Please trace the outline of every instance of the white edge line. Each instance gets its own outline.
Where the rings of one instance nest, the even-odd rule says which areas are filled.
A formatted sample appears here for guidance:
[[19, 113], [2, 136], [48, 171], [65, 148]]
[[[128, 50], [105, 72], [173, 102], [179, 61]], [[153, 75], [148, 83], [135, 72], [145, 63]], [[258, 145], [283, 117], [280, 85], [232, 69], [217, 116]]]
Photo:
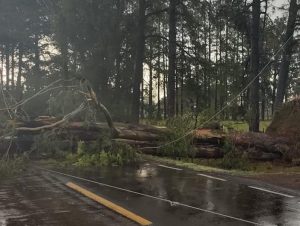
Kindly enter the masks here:
[[171, 167], [164, 165], [159, 164], [158, 166], [165, 168], [176, 170], [178, 171], [182, 171], [183, 169]]
[[218, 180], [225, 182], [228, 180], [220, 178], [219, 178], [204, 174], [196, 174], [199, 176], [207, 177], [208, 178]]
[[[101, 186], [109, 187], [120, 191], [123, 191], [131, 193], [136, 194], [150, 198], [162, 201], [167, 202], [171, 204], [171, 200], [166, 199], [145, 194], [133, 191], [118, 187], [107, 184], [102, 183], [95, 181], [79, 177], [64, 173], [57, 171], [47, 169], [38, 167], [36, 167], [42, 170], [61, 175], [69, 177], [88, 182], [97, 184]], [[228, 215], [220, 213], [213, 211], [208, 210], [196, 207], [181, 203], [176, 203], [181, 206], [190, 208], [198, 210], [202, 212], [210, 213], [215, 215], [220, 216], [231, 219], [239, 221], [244, 222], [255, 225], [260, 225], [264, 226], [262, 224], [246, 220], [241, 218], [235, 217]]]
[[249, 187], [253, 189], [254, 189], [270, 193], [286, 197], [290, 198], [294, 198], [294, 196], [281, 193], [272, 191], [270, 190], [265, 189], [253, 186], [247, 186]]

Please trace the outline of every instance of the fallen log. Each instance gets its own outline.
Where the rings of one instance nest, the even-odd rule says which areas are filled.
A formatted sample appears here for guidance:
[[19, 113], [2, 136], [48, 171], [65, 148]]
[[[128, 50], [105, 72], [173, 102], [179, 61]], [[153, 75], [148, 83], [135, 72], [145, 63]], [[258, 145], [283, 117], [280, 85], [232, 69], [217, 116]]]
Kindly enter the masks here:
[[[181, 157], [200, 158], [215, 159], [222, 158], [224, 155], [223, 151], [220, 149], [212, 147], [191, 147], [191, 149], [181, 156], [177, 156], [177, 157]], [[152, 148], [148, 146], [148, 148], [144, 149], [138, 149], [140, 153], [158, 156], [164, 156], [164, 157], [168, 156], [172, 156], [172, 154], [161, 150], [154, 147]]]
[[[199, 158], [222, 158], [224, 154], [222, 150], [225, 142], [227, 141], [237, 148], [245, 152], [250, 159], [261, 160], [272, 160], [282, 158], [284, 152], [290, 151], [290, 146], [288, 140], [284, 138], [274, 137], [261, 133], [244, 133], [226, 134], [221, 131], [208, 129], [199, 129], [193, 132], [193, 138], [191, 142], [192, 147], [188, 154], [190, 157]], [[83, 122], [68, 122], [63, 119], [59, 120], [52, 117], [44, 116], [30, 122], [17, 122], [18, 128], [16, 129], [17, 145], [13, 145], [27, 150], [33, 144], [35, 136], [43, 132], [54, 130], [59, 139], [64, 140], [73, 139], [75, 143], [78, 141], [90, 142], [95, 141], [105, 134], [110, 134], [111, 129], [107, 123], [92, 123], [88, 124]], [[153, 148], [167, 142], [172, 132], [168, 129], [164, 127], [159, 127], [144, 125], [137, 125], [122, 123], [114, 123], [114, 127], [117, 129], [118, 133], [113, 141], [127, 144], [135, 148], [148, 147], [145, 149], [141, 149], [141, 152], [149, 154], [162, 155], [162, 149]]]
[[272, 137], [266, 134], [262, 133], [252, 133], [248, 132], [250, 133], [243, 133], [231, 134], [228, 138], [230, 141], [234, 146], [239, 147], [246, 149], [255, 148], [256, 150], [260, 150], [264, 152], [271, 153], [275, 153], [282, 154], [290, 150], [290, 147], [288, 139], [279, 137]]
[[194, 147], [193, 146], [193, 150], [191, 154], [190, 153], [190, 157], [199, 158], [215, 159], [222, 158], [224, 157], [224, 153], [222, 150], [222, 149], [212, 145], [200, 146], [199, 145]]
[[267, 152], [261, 151], [254, 149], [248, 149], [246, 154], [247, 158], [251, 160], [264, 161], [271, 161], [278, 160], [282, 158], [282, 154], [280, 153]]
[[205, 144], [212, 144], [217, 146], [220, 147], [224, 145], [226, 138], [226, 134], [219, 130], [205, 129], [199, 129], [193, 132], [193, 144], [198, 144], [196, 145]]
[[127, 144], [131, 146], [139, 148], [140, 147], [149, 147], [149, 148], [157, 146], [159, 144], [149, 142], [147, 141], [130, 140], [128, 139], [113, 139], [112, 141], [114, 142]]

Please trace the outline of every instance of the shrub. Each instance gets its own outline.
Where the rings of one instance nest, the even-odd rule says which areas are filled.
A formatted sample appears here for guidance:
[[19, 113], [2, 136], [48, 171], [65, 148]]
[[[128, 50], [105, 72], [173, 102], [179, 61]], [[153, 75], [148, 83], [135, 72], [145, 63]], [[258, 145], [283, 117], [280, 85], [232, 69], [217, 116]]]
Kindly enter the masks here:
[[228, 169], [232, 169], [249, 170], [250, 169], [249, 162], [249, 161], [245, 156], [243, 152], [239, 150], [233, 145], [230, 142], [226, 141], [223, 147], [223, 150], [225, 154], [219, 165], [222, 168]]
[[75, 166], [84, 167], [95, 166], [97, 167], [111, 165], [121, 165], [137, 161], [138, 157], [137, 152], [128, 145], [124, 144], [117, 143], [113, 143], [110, 148], [104, 149], [95, 149], [93, 150], [89, 149], [89, 145], [87, 145], [83, 142], [81, 140], [78, 144], [77, 152], [76, 154], [72, 154], [68, 156], [68, 160], [72, 162]]
[[166, 120], [166, 126], [173, 132], [165, 138], [165, 143], [176, 141], [171, 144], [165, 146], [161, 149], [161, 153], [168, 156], [175, 157], [185, 157], [192, 156], [193, 149], [191, 146], [193, 138], [192, 133], [188, 134], [190, 132], [194, 129], [204, 125], [203, 124], [210, 116], [209, 111], [204, 111], [201, 113], [196, 115], [192, 113], [184, 114], [183, 116], [179, 116]]
[[186, 157], [188, 154], [188, 152], [191, 148], [191, 144], [192, 134], [187, 136], [185, 136], [186, 134], [194, 128], [194, 120], [195, 120], [191, 114], [188, 114], [181, 117], [177, 117], [170, 119], [166, 122], [167, 126], [173, 132], [166, 137], [165, 136], [165, 141], [166, 143], [171, 142], [175, 140], [179, 140], [171, 144], [164, 146], [161, 150], [162, 154], [165, 155], [175, 157]]
[[63, 141], [63, 140], [58, 137], [59, 130], [53, 130], [48, 132], [42, 133], [34, 137], [34, 142], [30, 150], [30, 154], [33, 153], [38, 157], [50, 157], [61, 158], [66, 156], [66, 150], [71, 150], [72, 143], [71, 141], [67, 139]]
[[26, 161], [25, 157], [16, 157], [12, 159], [0, 159], [0, 178], [5, 178], [13, 176], [19, 173], [25, 169]]

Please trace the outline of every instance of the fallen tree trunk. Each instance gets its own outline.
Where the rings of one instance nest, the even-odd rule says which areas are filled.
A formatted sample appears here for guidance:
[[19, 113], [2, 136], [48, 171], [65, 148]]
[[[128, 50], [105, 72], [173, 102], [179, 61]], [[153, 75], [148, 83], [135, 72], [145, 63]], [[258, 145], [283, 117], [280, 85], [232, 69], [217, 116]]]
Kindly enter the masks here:
[[233, 134], [228, 137], [231, 143], [237, 147], [243, 148], [246, 149], [255, 148], [256, 150], [260, 150], [269, 153], [277, 153], [281, 154], [285, 152], [290, 150], [290, 148], [289, 141], [285, 138], [276, 137], [276, 138], [263, 133], [252, 133], [248, 132], [250, 133], [241, 133]]
[[[225, 134], [220, 131], [208, 129], [198, 129], [193, 134], [193, 138], [191, 142], [192, 147], [188, 154], [189, 157], [200, 158], [222, 158], [224, 154], [222, 150], [226, 141], [235, 147], [245, 152], [250, 159], [261, 160], [272, 160], [282, 158], [284, 152], [290, 151], [291, 147], [285, 138], [272, 137], [262, 133], [247, 133]], [[17, 145], [13, 145], [21, 149], [23, 148], [27, 150], [34, 141], [35, 136], [43, 132], [55, 129], [55, 134], [62, 140], [72, 139], [75, 141], [83, 141], [88, 143], [97, 140], [105, 134], [110, 134], [111, 130], [107, 123], [94, 123], [88, 124], [81, 122], [71, 122], [65, 123], [65, 119], [59, 120], [53, 118], [44, 116], [30, 122], [17, 122], [18, 128], [16, 129]], [[136, 125], [121, 123], [115, 123], [114, 126], [118, 132], [117, 136], [112, 140], [121, 143], [125, 143], [140, 150], [142, 153], [157, 155], [162, 155], [162, 149], [155, 148], [169, 141], [167, 138], [173, 133], [165, 127], [159, 127], [144, 125]], [[1, 145], [5, 147], [8, 145]]]

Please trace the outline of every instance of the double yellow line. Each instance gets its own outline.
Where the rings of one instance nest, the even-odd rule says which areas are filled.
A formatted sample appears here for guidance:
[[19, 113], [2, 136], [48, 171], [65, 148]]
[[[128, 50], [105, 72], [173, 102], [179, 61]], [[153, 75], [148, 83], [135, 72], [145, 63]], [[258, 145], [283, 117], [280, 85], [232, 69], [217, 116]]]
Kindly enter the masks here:
[[152, 222], [149, 221], [141, 217], [128, 210], [127, 210], [120, 206], [91, 192], [71, 182], [67, 182], [69, 183], [66, 183], [66, 186], [74, 190], [91, 199], [112, 210], [129, 219], [143, 226], [147, 226], [152, 225]]

